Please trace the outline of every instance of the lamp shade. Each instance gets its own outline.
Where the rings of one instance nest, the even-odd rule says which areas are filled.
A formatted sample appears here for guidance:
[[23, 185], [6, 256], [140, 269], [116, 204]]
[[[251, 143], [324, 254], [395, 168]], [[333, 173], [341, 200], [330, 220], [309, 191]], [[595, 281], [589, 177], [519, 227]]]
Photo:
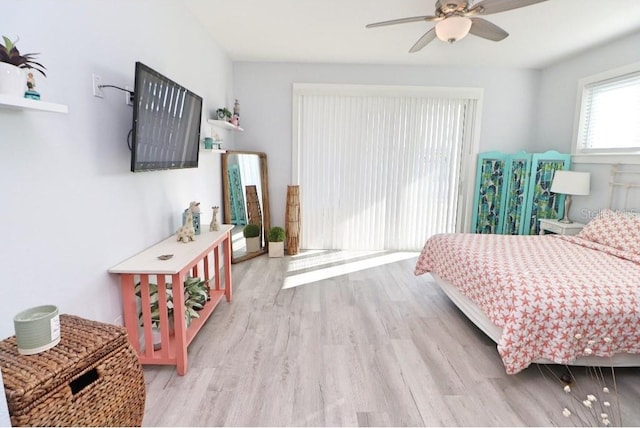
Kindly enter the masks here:
[[437, 23], [435, 27], [435, 31], [437, 36], [440, 40], [452, 43], [463, 38], [468, 34], [472, 24], [472, 22], [469, 18], [457, 16], [451, 16]]
[[590, 173], [586, 172], [582, 172], [558, 170], [554, 175], [550, 192], [570, 195], [589, 195], [590, 191]]

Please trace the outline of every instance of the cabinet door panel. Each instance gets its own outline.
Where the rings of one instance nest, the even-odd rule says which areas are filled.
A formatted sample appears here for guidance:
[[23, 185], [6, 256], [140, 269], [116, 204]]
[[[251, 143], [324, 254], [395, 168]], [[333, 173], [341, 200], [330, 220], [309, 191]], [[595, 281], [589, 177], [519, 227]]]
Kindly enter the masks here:
[[564, 199], [564, 195], [558, 195], [550, 191], [553, 177], [556, 170], [568, 170], [570, 166], [570, 155], [566, 154], [562, 154], [555, 151], [550, 151], [540, 154], [534, 154], [532, 157], [532, 170], [529, 181], [528, 190], [528, 203], [525, 210], [525, 219], [526, 223], [525, 227], [524, 234], [539, 234], [539, 224], [538, 219], [543, 218], [558, 218], [563, 215]]
[[508, 165], [507, 190], [504, 207], [505, 212], [502, 233], [512, 235], [523, 234], [526, 223], [524, 214], [528, 198], [528, 191], [529, 177], [531, 166], [532, 155], [525, 152], [520, 152], [511, 156]]
[[506, 187], [505, 174], [508, 161], [508, 155], [497, 152], [487, 152], [478, 155], [476, 186], [474, 194], [473, 214], [471, 232], [474, 233], [498, 233], [502, 230], [504, 217], [503, 202], [506, 195]]

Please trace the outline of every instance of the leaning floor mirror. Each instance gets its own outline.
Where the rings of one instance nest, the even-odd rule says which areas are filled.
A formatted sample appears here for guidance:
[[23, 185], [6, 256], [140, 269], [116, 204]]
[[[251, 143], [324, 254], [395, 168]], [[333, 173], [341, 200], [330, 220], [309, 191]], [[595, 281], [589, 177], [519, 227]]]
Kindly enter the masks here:
[[[266, 154], [261, 152], [239, 151], [228, 151], [222, 155], [222, 174], [224, 209], [224, 223], [234, 225], [232, 232], [232, 264], [250, 259], [268, 252], [268, 246], [267, 233], [270, 227], [270, 218], [267, 174], [268, 170]], [[259, 234], [256, 245], [245, 238], [243, 231], [248, 224], [258, 225]]]

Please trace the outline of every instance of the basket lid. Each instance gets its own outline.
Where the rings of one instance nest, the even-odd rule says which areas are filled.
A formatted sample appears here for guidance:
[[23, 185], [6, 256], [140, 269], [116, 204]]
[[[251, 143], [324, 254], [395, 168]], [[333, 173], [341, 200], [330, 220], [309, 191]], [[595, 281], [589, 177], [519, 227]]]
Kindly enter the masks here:
[[15, 335], [0, 342], [0, 364], [10, 413], [16, 412], [43, 398], [49, 392], [66, 383], [104, 357], [127, 343], [127, 333], [124, 327], [88, 320], [73, 315], [61, 314], [60, 319], [61, 337], [58, 345], [41, 353], [30, 355], [19, 354]]

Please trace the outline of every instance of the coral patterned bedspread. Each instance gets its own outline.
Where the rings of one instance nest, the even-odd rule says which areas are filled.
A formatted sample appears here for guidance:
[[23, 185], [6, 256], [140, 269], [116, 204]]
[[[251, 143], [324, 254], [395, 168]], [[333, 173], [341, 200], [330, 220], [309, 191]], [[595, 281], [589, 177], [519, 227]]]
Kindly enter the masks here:
[[640, 353], [640, 254], [624, 251], [577, 237], [553, 235], [526, 236], [466, 234], [443, 234], [434, 236], [427, 241], [418, 260], [415, 270], [416, 275], [433, 272], [457, 287], [461, 292], [478, 305], [494, 324], [502, 329], [498, 350], [507, 372], [512, 375], [524, 369], [536, 359], [545, 358], [557, 363], [568, 363], [585, 353], [607, 357], [619, 352]]

